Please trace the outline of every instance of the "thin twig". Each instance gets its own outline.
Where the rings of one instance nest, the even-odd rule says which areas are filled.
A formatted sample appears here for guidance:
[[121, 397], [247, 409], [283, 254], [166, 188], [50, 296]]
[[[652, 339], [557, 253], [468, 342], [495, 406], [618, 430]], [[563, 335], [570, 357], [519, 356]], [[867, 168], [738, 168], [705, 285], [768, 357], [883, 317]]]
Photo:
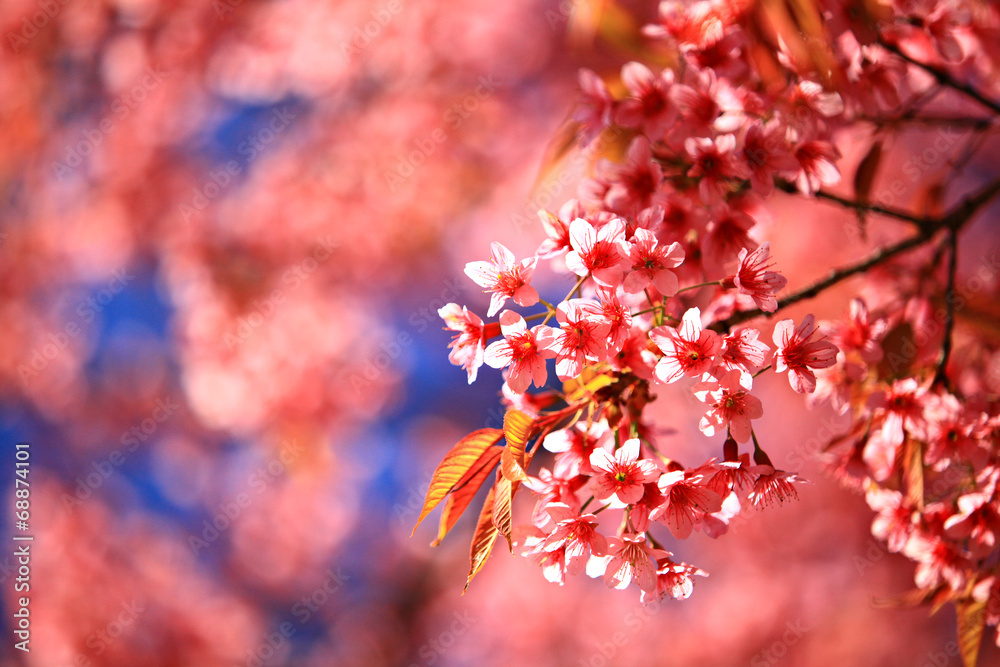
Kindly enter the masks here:
[[[829, 200], [847, 208], [906, 221], [920, 228], [924, 228], [933, 224], [934, 219], [914, 215], [905, 211], [876, 204], [856, 201], [823, 190], [819, 190], [814, 193], [816, 198]], [[799, 193], [798, 189], [793, 182], [782, 179], [775, 179], [775, 186], [786, 193], [795, 194]]]
[[728, 331], [732, 326], [763, 315], [770, 316], [779, 311], [801, 301], [814, 297], [826, 289], [852, 276], [874, 267], [903, 252], [923, 244], [942, 229], [948, 229], [957, 234], [958, 230], [974, 216], [976, 212], [1000, 193], [1000, 179], [988, 184], [956, 206], [946, 214], [938, 218], [928, 218], [921, 223], [919, 233], [896, 244], [881, 248], [855, 264], [833, 270], [826, 277], [807, 286], [779, 300], [775, 311], [767, 313], [760, 309], [736, 312], [731, 316], [713, 324], [711, 328], [717, 331]]
[[[816, 296], [826, 289], [852, 276], [867, 270], [901, 253], [925, 243], [929, 235], [922, 232], [894, 245], [881, 248], [860, 262], [831, 271], [826, 277], [779, 300], [776, 312], [802, 301]], [[711, 328], [718, 331], [728, 331], [732, 326], [763, 315], [773, 315], [760, 309], [739, 311], [727, 318], [713, 324]]]
[[1000, 103], [986, 97], [976, 89], [968, 84], [955, 79], [945, 71], [939, 68], [912, 58], [895, 45], [887, 42], [880, 38], [879, 43], [885, 48], [909, 63], [914, 65], [929, 73], [941, 84], [963, 94], [996, 113], [1000, 114]]
[[957, 238], [958, 234], [956, 229], [950, 229], [948, 237], [950, 253], [949, 257], [947, 286], [945, 294], [946, 308], [946, 318], [944, 326], [944, 338], [942, 344], [941, 353], [934, 379], [933, 384], [950, 390], [946, 369], [952, 349], [952, 344], [955, 315], [955, 285], [957, 269]]

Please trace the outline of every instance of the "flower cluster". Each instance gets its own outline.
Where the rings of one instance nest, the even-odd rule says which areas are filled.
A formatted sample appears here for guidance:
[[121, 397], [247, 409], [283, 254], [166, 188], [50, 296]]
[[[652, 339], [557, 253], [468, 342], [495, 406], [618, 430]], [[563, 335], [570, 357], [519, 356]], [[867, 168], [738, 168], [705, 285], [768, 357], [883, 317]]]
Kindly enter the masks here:
[[947, 384], [929, 375], [896, 379], [885, 371], [899, 365], [899, 347], [880, 345], [887, 334], [916, 324], [905, 317], [872, 317], [864, 301], [853, 300], [848, 317], [831, 325], [841, 350], [835, 365], [818, 373], [818, 383], [835, 407], [851, 416], [850, 430], [830, 443], [829, 464], [844, 485], [864, 493], [869, 506], [876, 514], [871, 530], [889, 552], [902, 554], [916, 563], [915, 584], [929, 600], [986, 603], [985, 622], [993, 626], [1000, 624], [1000, 579], [996, 561], [1000, 550], [1000, 417], [997, 403], [962, 400]]
[[[966, 59], [969, 43], [985, 32], [987, 9], [973, 15], [959, 2], [840, 3], [815, 2], [817, 34], [783, 28], [780, 18], [754, 3], [712, 1], [661, 4], [659, 19], [642, 32], [675, 56], [664, 70], [629, 61], [614, 78], [583, 69], [573, 128], [581, 148], [613, 144], [618, 160], [599, 158], [573, 198], [556, 211], [540, 212], [545, 238], [532, 256], [520, 260], [496, 242], [490, 260], [470, 263], [465, 270], [491, 297], [488, 323], [456, 303], [440, 310], [454, 336], [451, 359], [466, 370], [471, 383], [482, 363], [504, 371], [504, 398], [514, 425], [489, 437], [508, 446], [475, 451], [465, 476], [499, 462], [496, 485], [482, 513], [473, 546], [471, 579], [488, 553], [492, 530], [542, 566], [546, 579], [562, 583], [566, 574], [584, 572], [618, 589], [636, 583], [644, 596], [686, 598], [700, 569], [673, 559], [652, 532], [661, 523], [678, 540], [697, 530], [720, 537], [745, 506], [768, 506], [796, 496], [797, 473], [774, 468], [753, 427], [766, 408], [754, 393], [755, 378], [767, 371], [782, 374], [810, 406], [826, 401], [854, 422], [850, 432], [830, 446], [844, 455], [834, 464], [837, 476], [864, 492], [877, 515], [875, 534], [918, 562], [917, 584], [950, 600], [997, 600], [990, 623], [1000, 622], [1000, 574], [996, 569], [996, 529], [1000, 527], [997, 406], [970, 406], [946, 380], [956, 299], [947, 293], [947, 327], [933, 352], [908, 350], [906, 364], [883, 364], [888, 342], [897, 345], [919, 324], [927, 292], [940, 286], [939, 274], [879, 291], [897, 319], [870, 315], [865, 301], [856, 298], [845, 321], [819, 325], [813, 316], [780, 320], [767, 332], [759, 320], [821, 291], [947, 233], [931, 265], [951, 252], [950, 285], [954, 280], [958, 229], [1000, 190], [996, 184], [941, 218], [921, 217], [868, 203], [883, 144], [876, 139], [854, 174], [855, 201], [827, 190], [841, 180], [837, 134], [873, 121], [877, 127], [916, 116], [937, 89], [914, 90], [914, 71], [995, 111], [997, 107], [939, 65]], [[807, 200], [818, 196], [857, 212], [863, 237], [865, 216], [873, 212], [919, 226], [920, 236], [789, 295], [759, 224], [768, 214], [768, 199], [778, 191]], [[706, 437], [723, 439], [723, 455], [689, 468], [664, 452], [644, 408], [667, 388], [690, 394], [704, 406], [691, 416]], [[550, 304], [531, 283], [541, 261], [576, 280], [565, 297]], [[538, 496], [530, 527], [512, 531], [508, 503], [521, 485]], [[553, 456], [535, 477], [526, 470], [541, 448]], [[771, 58], [752, 46], [774, 32]], [[549, 387], [549, 358], [562, 387]], [[445, 493], [466, 489], [469, 477], [461, 477]], [[929, 115], [920, 122], [949, 122]]]
[[[698, 568], [672, 560], [650, 531], [653, 523], [663, 524], [676, 539], [685, 539], [696, 529], [718, 538], [745, 505], [765, 506], [795, 497], [796, 474], [775, 469], [757, 441], [751, 421], [763, 416], [763, 403], [752, 393], [754, 378], [764, 371], [785, 372], [794, 391], [811, 394], [817, 386], [815, 372], [835, 364], [838, 348], [819, 333], [811, 314], [799, 322], [784, 319], [774, 327], [770, 346], [760, 328], [746, 327], [720, 332], [711, 327], [739, 305], [775, 312], [776, 294], [787, 282], [772, 266], [769, 244], [739, 242], [724, 262], [733, 268], [730, 273], [690, 264], [682, 239], [691, 231], [666, 222], [663, 207], [656, 203], [630, 215], [573, 199], [557, 213], [541, 212], [547, 237], [533, 256], [519, 260], [502, 244], [493, 242], [490, 260], [469, 262], [465, 273], [490, 295], [489, 317], [499, 313], [497, 322], [487, 322], [467, 308], [451, 302], [439, 311], [448, 328], [455, 332], [450, 359], [475, 380], [482, 364], [504, 370], [506, 403], [534, 421], [542, 448], [554, 454], [551, 466], [520, 481], [538, 496], [531, 526], [510, 537], [521, 553], [538, 561], [548, 579], [562, 583], [566, 573], [587, 572], [620, 589], [635, 581], [645, 596], [687, 597]], [[725, 455], [689, 468], [663, 454], [643, 413], [654, 388], [676, 384], [705, 405], [698, 426], [705, 436], [725, 439]], [[541, 298], [531, 281], [540, 259], [551, 263], [556, 272], [577, 277], [565, 298], [553, 304]], [[575, 413], [567, 426], [542, 428], [548, 417], [539, 407], [558, 400], [568, 406], [556, 414]], [[526, 395], [532, 384], [543, 390], [549, 379], [549, 359], [565, 391]], [[623, 517], [609, 535], [596, 515], [608, 509], [621, 511]], [[710, 295], [707, 316], [685, 297]], [[512, 308], [542, 303], [546, 310], [527, 315]], [[738, 447], [753, 441], [753, 460]], [[681, 277], [706, 281], [682, 287]], [[718, 201], [699, 204], [717, 211]]]

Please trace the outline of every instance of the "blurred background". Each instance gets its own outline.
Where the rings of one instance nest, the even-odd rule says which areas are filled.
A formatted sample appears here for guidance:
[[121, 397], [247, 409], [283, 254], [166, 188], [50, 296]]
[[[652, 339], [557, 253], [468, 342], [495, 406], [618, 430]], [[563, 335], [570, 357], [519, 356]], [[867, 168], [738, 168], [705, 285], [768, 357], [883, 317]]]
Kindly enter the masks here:
[[[1, 664], [41, 666], [390, 665], [957, 665], [953, 614], [881, 606], [912, 587], [912, 565], [870, 537], [871, 513], [861, 498], [841, 490], [816, 461], [820, 445], [848, 422], [823, 408], [809, 412], [780, 376], [760, 382], [765, 405], [786, 402], [759, 421], [773, 459], [812, 480], [796, 503], [742, 520], [718, 542], [699, 534], [673, 549], [709, 572], [690, 600], [642, 608], [635, 591], [608, 591], [600, 580], [577, 578], [562, 588], [546, 583], [536, 566], [499, 549], [463, 598], [472, 518], [466, 516], [443, 545], [432, 550], [433, 520], [409, 536], [432, 471], [448, 447], [475, 427], [500, 426], [499, 373], [483, 367], [476, 385], [449, 362], [438, 307], [454, 300], [484, 314], [487, 299], [461, 270], [497, 239], [522, 258], [545, 237], [535, 214], [571, 198], [586, 164], [571, 158], [539, 180], [549, 147], [575, 102], [577, 69], [617, 72], [656, 5], [532, 0], [435, 2], [428, 0], [5, 0], [0, 6], [0, 323], [0, 471], [13, 469], [15, 442], [31, 442], [31, 653], [13, 650], [14, 547], [0, 550], [5, 630]], [[856, 257], [879, 236], [860, 240], [836, 208], [780, 197], [759, 231], [793, 286], [817, 276], [817, 248], [827, 262]], [[684, 399], [664, 390], [657, 412], [678, 458], [696, 463], [716, 454], [696, 429], [698, 415]], [[789, 315], [840, 316], [856, 288], [850, 285]], [[6, 534], [12, 533], [13, 473], [0, 472]], [[540, 271], [536, 282], [544, 295], [565, 293], [567, 278]], [[980, 250], [995, 242], [995, 228], [971, 228], [968, 243]], [[599, 25], [612, 25], [617, 39], [594, 36]], [[781, 234], [810, 223], [810, 234]], [[861, 160], [847, 146], [844, 165]]]

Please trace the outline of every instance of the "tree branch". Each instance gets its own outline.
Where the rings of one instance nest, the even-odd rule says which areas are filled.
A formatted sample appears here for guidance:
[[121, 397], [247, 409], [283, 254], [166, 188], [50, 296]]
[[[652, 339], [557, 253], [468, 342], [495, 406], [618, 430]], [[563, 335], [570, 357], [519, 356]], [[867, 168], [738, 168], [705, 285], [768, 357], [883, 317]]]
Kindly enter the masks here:
[[[901, 210], [870, 203], [865, 203], [845, 198], [824, 190], [818, 190], [815, 194], [816, 199], [823, 199], [831, 201], [847, 208], [897, 219], [910, 223], [921, 229], [932, 226], [936, 222], [935, 218], [920, 217]], [[775, 186], [784, 192], [791, 194], [800, 193], [794, 183], [780, 178], [775, 180]]]
[[880, 37], [879, 44], [884, 48], [898, 56], [907, 62], [920, 68], [932, 75], [940, 84], [956, 90], [996, 113], [1000, 114], [1000, 103], [990, 99], [968, 84], [958, 81], [945, 71], [937, 67], [922, 62], [911, 57], [902, 51], [898, 46], [889, 43]]
[[711, 328], [717, 331], [728, 331], [732, 326], [763, 315], [768, 317], [781, 310], [802, 301], [816, 296], [826, 289], [852, 276], [867, 270], [901, 253], [925, 243], [930, 236], [925, 232], [921, 232], [894, 245], [881, 248], [858, 263], [830, 271], [826, 277], [780, 299], [774, 313], [767, 313], [759, 308], [746, 311], [739, 311], [727, 318], [713, 324]]
[[883, 247], [857, 263], [832, 270], [826, 277], [811, 284], [778, 300], [777, 309], [771, 314], [759, 309], [735, 312], [729, 317], [712, 324], [710, 328], [716, 331], [728, 331], [732, 326], [757, 317], [764, 316], [770, 317], [783, 309], [802, 301], [816, 296], [826, 289], [850, 277], [874, 267], [901, 253], [921, 245], [930, 239], [940, 230], [948, 229], [957, 237], [959, 229], [967, 222], [974, 217], [975, 213], [1000, 193], [1000, 178], [986, 185], [974, 194], [968, 197], [940, 218], [919, 219], [920, 232], [894, 245]]
[[944, 326], [944, 336], [942, 344], [941, 354], [933, 382], [933, 385], [950, 390], [946, 369], [952, 348], [952, 343], [955, 314], [955, 285], [957, 269], [957, 233], [956, 229], [950, 229], [948, 238], [950, 255], [949, 260], [947, 286], [945, 294], [946, 308], [946, 318]]

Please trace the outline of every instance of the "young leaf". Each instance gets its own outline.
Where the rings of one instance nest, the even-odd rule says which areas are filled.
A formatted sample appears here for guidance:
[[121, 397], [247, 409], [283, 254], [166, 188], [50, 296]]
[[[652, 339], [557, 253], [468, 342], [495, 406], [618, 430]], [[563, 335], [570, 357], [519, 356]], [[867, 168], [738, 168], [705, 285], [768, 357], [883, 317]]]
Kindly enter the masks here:
[[506, 446], [501, 456], [501, 471], [503, 476], [512, 481], [523, 481], [527, 479], [525, 469], [525, 451], [533, 430], [534, 419], [519, 411], [511, 409], [507, 412], [504, 419], [504, 433], [506, 440]]
[[454, 526], [462, 514], [471, 502], [482, 485], [492, 472], [504, 448], [494, 445], [485, 451], [478, 461], [454, 487], [447, 497], [442, 511], [437, 538], [432, 542], [430, 546], [438, 546], [446, 535]]
[[923, 457], [923, 448], [920, 442], [912, 438], [907, 438], [903, 446], [904, 458], [904, 480], [906, 491], [906, 498], [912, 506], [922, 511], [924, 506], [924, 480]]
[[986, 601], [977, 601], [971, 598], [956, 601], [957, 622], [959, 651], [965, 667], [975, 667], [986, 620], [985, 615]]
[[513, 553], [511, 534], [512, 530], [512, 502], [521, 482], [513, 481], [501, 474], [498, 478], [495, 485], [494, 503], [492, 520], [494, 525], [507, 542], [509, 550]]
[[478, 519], [476, 529], [472, 540], [470, 552], [470, 571], [467, 578], [467, 582], [463, 590], [463, 595], [468, 589], [474, 576], [482, 569], [494, 546], [498, 533], [492, 519], [495, 493], [495, 487], [491, 487]]
[[461, 439], [447, 454], [435, 470], [425, 498], [424, 504], [412, 533], [413, 535], [422, 521], [456, 486], [470, 470], [475, 467], [480, 458], [491, 446], [496, 445], [503, 436], [503, 431], [496, 429], [480, 429]]

